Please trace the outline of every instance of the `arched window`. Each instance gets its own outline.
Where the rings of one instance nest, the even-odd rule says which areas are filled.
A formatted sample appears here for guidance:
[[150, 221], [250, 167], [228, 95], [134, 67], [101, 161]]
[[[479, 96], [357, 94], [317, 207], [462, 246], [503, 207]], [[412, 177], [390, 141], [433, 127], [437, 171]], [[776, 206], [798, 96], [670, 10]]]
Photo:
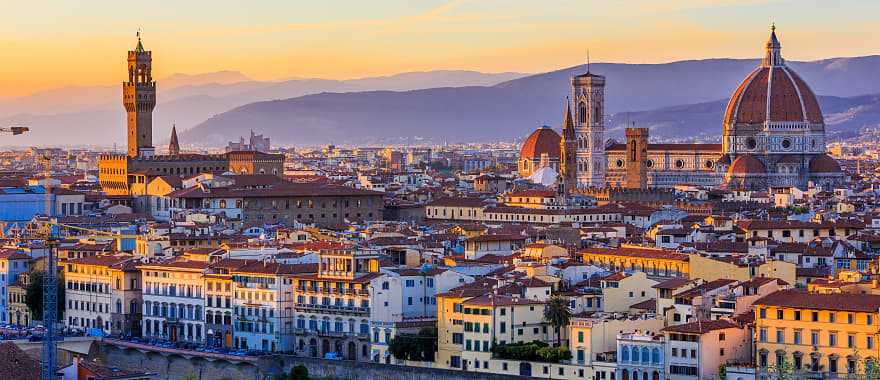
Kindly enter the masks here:
[[621, 350], [621, 354], [623, 362], [624, 361], [628, 361], [629, 359], [629, 351], [628, 347], [624, 346], [623, 346]]
[[586, 123], [586, 116], [587, 112], [586, 105], [583, 101], [579, 105], [578, 110], [578, 114], [579, 122], [582, 124]]
[[632, 347], [631, 349], [631, 353], [632, 361], [635, 362], [639, 362], [639, 348], [637, 347]]

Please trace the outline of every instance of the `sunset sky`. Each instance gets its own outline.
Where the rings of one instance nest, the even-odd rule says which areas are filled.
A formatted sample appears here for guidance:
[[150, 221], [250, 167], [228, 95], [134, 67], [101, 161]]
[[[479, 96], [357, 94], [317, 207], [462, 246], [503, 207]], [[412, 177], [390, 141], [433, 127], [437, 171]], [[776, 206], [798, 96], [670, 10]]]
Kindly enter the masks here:
[[255, 79], [268, 80], [296, 77], [351, 78], [436, 69], [465, 69], [492, 72], [541, 72], [583, 63], [588, 48], [594, 61], [644, 63], [719, 57], [759, 57], [771, 18], [777, 24], [785, 58], [798, 60], [876, 54], [880, 37], [880, 1], [840, 1], [829, 7], [827, 1], [694, 0], [666, 1], [439, 0], [315, 1], [285, 0], [222, 1], [170, 0], [146, 1], [0, 0], [0, 97], [22, 96], [40, 90], [75, 85], [105, 85], [120, 82], [125, 69], [125, 51], [134, 48], [137, 28], [142, 28], [145, 47], [153, 51], [155, 76], [160, 78], [173, 73], [201, 73], [222, 70], [238, 70]]

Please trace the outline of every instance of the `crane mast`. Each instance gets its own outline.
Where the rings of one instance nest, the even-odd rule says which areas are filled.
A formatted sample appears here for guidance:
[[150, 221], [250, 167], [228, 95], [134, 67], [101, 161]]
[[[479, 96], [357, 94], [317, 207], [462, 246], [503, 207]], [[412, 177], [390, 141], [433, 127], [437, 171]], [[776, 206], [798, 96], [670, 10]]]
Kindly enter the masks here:
[[46, 224], [43, 231], [47, 250], [46, 257], [46, 271], [43, 286], [43, 319], [46, 330], [42, 347], [41, 380], [54, 380], [57, 350], [57, 343], [58, 335], [56, 331], [57, 317], [57, 260], [56, 255], [57, 241], [55, 231], [57, 227], [52, 222], [53, 210], [51, 172], [52, 166], [50, 157], [44, 155], [41, 159], [45, 165], [45, 173], [44, 177], [45, 183], [45, 214], [50, 223]]

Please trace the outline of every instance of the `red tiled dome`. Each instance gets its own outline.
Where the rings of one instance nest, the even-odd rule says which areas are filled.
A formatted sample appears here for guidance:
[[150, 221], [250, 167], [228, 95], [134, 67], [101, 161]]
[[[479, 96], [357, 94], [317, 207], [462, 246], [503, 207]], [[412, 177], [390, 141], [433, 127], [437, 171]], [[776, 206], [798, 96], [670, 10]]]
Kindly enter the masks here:
[[736, 158], [728, 169], [728, 175], [732, 174], [737, 175], [760, 174], [766, 174], [766, 167], [761, 161], [752, 155], [748, 154], [743, 154]]
[[766, 47], [767, 52], [761, 66], [752, 71], [740, 84], [732, 95], [727, 105], [724, 120], [725, 126], [732, 126], [738, 124], [762, 124], [766, 122], [806, 122], [820, 125], [824, 121], [817, 98], [807, 84], [792, 70], [786, 66], [780, 52], [781, 48], [774, 29]]
[[520, 154], [520, 159], [540, 159], [543, 154], [547, 154], [549, 158], [559, 159], [560, 155], [560, 150], [561, 136], [551, 128], [545, 126], [537, 129], [526, 139], [522, 146]]
[[838, 162], [834, 159], [826, 154], [821, 155], [817, 156], [811, 160], [809, 165], [809, 169], [811, 173], [841, 173], [841, 168]]

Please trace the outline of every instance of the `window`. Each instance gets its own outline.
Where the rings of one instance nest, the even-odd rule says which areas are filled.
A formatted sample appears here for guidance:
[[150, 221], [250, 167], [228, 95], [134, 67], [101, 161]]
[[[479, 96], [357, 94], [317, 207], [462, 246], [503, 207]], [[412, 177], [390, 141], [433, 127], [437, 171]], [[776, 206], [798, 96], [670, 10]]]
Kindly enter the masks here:
[[794, 313], [794, 320], [798, 321], [801, 320], [801, 311], [799, 310], [795, 310]]
[[855, 348], [855, 336], [851, 334], [850, 333], [847, 337], [847, 347], [850, 348]]
[[847, 316], [847, 323], [849, 324], [853, 324], [854, 322], [854, 314], [850, 313], [848, 313]]
[[834, 332], [829, 332], [829, 346], [834, 347], [837, 345], [837, 334]]
[[784, 320], [784, 311], [780, 309], [781, 310], [777, 310], [777, 315], [776, 319], [782, 320], [783, 318]]
[[779, 343], [783, 343], [785, 342], [784, 337], [784, 330], [782, 329], [777, 328], [776, 333], [776, 342]]

